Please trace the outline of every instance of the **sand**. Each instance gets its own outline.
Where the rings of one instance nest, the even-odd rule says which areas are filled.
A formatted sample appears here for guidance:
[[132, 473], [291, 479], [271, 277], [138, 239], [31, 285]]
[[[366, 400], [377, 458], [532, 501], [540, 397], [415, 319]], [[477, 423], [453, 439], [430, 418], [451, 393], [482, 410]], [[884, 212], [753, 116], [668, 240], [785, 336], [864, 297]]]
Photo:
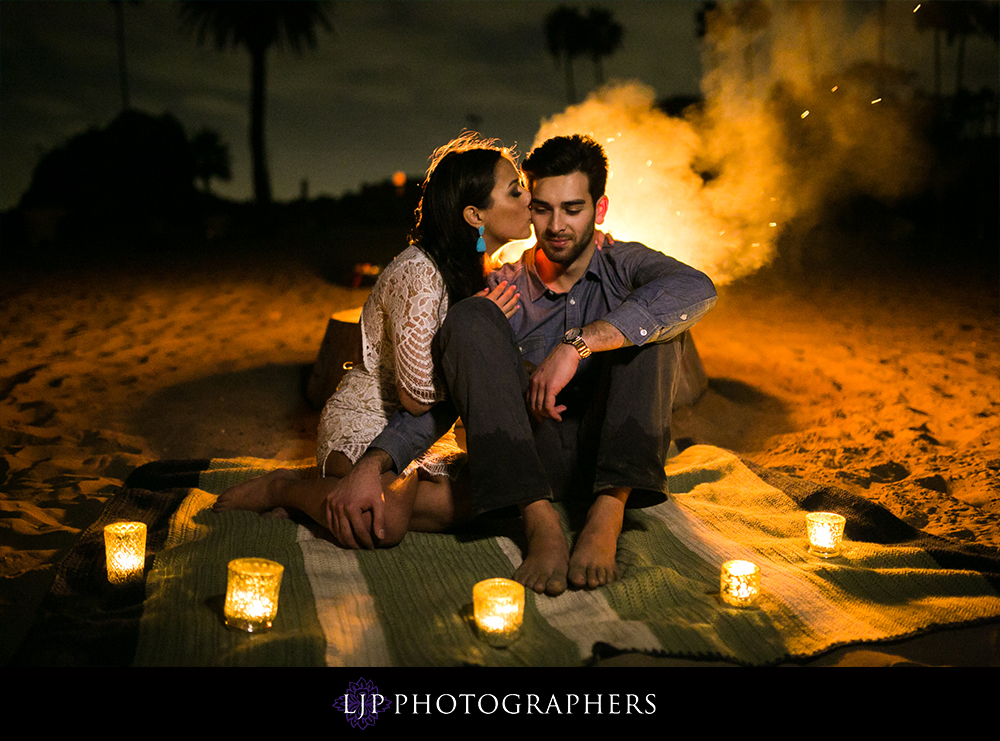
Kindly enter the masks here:
[[[155, 459], [255, 456], [297, 460], [312, 457], [318, 414], [303, 401], [303, 377], [315, 360], [330, 313], [362, 305], [368, 291], [334, 286], [309, 269], [276, 257], [269, 259], [208, 258], [172, 266], [169, 260], [123, 262], [101, 270], [7, 271], [0, 277], [0, 508], [0, 652], [4, 662], [24, 634], [58, 561], [135, 466]], [[1000, 546], [1000, 333], [997, 277], [939, 273], [905, 276], [876, 270], [793, 281], [769, 271], [720, 290], [719, 306], [693, 331], [711, 386], [696, 406], [676, 414], [673, 436], [730, 448], [761, 464], [848, 489], [883, 505], [918, 529], [961, 541]]]

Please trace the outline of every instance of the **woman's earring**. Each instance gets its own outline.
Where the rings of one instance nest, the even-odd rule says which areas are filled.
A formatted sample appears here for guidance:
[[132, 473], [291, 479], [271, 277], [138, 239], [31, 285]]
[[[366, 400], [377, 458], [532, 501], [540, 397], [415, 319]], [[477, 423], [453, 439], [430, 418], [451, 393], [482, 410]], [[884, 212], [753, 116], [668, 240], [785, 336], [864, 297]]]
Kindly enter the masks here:
[[476, 246], [477, 253], [485, 253], [486, 249], [485, 241], [483, 236], [484, 234], [484, 226], [481, 225], [478, 229], [478, 233], [479, 235]]

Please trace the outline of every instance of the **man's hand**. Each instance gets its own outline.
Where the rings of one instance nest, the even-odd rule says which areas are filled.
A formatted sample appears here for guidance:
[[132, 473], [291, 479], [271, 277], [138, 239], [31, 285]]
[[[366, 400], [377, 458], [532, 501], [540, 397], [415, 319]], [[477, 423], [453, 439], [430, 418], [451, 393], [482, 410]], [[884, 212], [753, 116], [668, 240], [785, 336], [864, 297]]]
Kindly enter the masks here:
[[377, 449], [359, 459], [348, 475], [341, 479], [327, 496], [325, 504], [328, 527], [339, 546], [351, 549], [367, 548], [372, 549], [376, 547], [376, 540], [384, 539], [384, 498], [381, 477], [388, 455]]
[[498, 305], [509, 320], [519, 308], [518, 300], [521, 294], [516, 293], [516, 286], [512, 284], [508, 285], [507, 281], [501, 281], [493, 290], [485, 289], [474, 295], [488, 298]]
[[556, 397], [572, 379], [576, 372], [581, 358], [577, 350], [571, 345], [559, 343], [535, 370], [531, 376], [527, 397], [528, 408], [538, 419], [549, 418], [562, 421], [561, 413], [566, 410], [566, 405], [556, 405]]

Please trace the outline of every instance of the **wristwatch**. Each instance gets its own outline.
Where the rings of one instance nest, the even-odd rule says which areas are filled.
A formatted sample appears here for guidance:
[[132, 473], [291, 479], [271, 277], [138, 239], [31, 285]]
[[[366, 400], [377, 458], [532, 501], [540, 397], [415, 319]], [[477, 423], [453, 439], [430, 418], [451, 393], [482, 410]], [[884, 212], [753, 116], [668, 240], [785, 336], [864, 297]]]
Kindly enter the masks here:
[[572, 328], [565, 333], [561, 343], [572, 345], [578, 352], [581, 358], [586, 358], [592, 354], [592, 352], [585, 342], [582, 336], [582, 328]]

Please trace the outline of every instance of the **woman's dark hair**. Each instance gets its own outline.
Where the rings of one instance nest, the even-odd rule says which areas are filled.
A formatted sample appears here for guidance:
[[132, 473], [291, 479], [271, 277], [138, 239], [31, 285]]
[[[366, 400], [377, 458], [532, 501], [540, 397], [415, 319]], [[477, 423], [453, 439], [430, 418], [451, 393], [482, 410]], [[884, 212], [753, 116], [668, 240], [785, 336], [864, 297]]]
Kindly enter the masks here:
[[434, 151], [422, 189], [422, 196], [416, 211], [416, 224], [410, 236], [410, 243], [418, 247], [434, 261], [442, 275], [452, 304], [470, 296], [487, 286], [483, 272], [483, 254], [476, 251], [478, 232], [464, 218], [463, 211], [468, 206], [485, 209], [492, 205], [496, 166], [502, 156], [514, 163], [512, 151], [502, 147], [494, 140], [481, 139], [475, 132], [464, 132], [461, 136]]

